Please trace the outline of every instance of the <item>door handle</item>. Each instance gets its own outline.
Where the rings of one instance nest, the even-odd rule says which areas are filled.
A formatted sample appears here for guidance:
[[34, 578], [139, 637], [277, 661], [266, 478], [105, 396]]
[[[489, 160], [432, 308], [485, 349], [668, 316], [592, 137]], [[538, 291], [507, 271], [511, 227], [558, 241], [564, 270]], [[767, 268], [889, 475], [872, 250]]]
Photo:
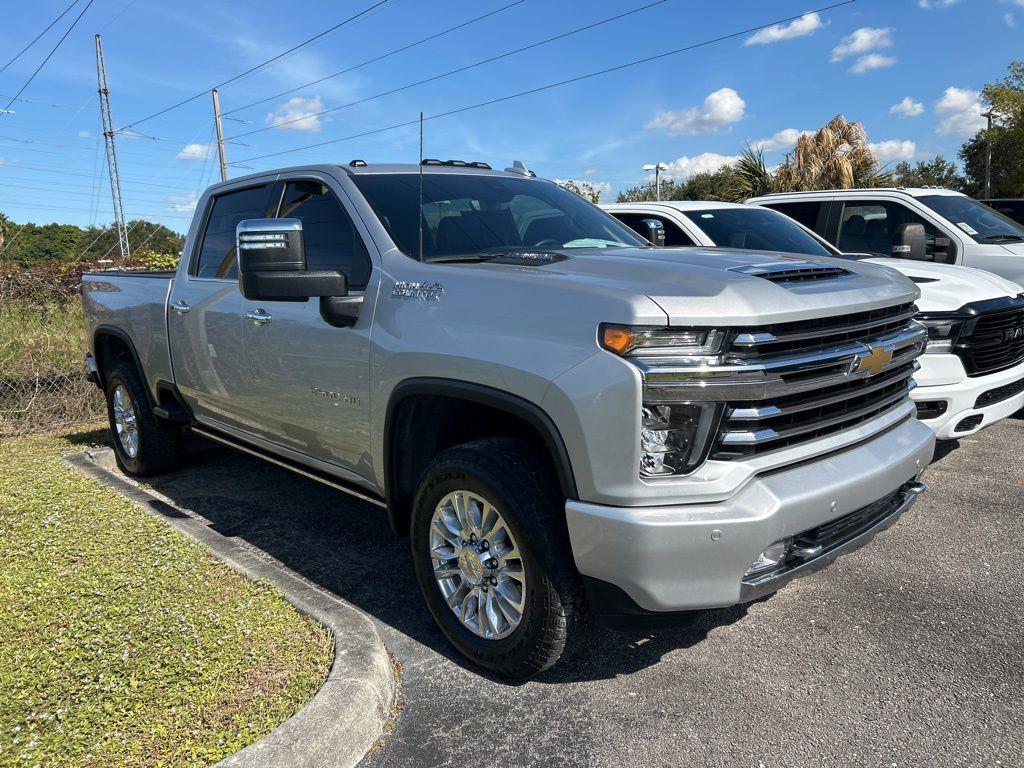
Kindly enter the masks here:
[[246, 318], [255, 325], [260, 326], [268, 324], [272, 321], [272, 316], [263, 309], [259, 308], [246, 314]]
[[191, 306], [185, 301], [180, 299], [170, 306], [175, 311], [180, 314], [184, 314], [191, 310]]

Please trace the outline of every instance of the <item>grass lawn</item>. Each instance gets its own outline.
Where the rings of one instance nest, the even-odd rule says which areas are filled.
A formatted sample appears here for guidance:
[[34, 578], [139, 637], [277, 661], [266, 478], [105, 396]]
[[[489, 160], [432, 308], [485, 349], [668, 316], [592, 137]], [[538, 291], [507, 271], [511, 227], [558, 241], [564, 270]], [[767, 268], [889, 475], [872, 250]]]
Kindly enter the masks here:
[[104, 440], [105, 432], [0, 440], [0, 716], [0, 766], [206, 766], [261, 737], [300, 708], [324, 682], [331, 660], [331, 633], [295, 612], [269, 585], [247, 581], [213, 558], [205, 549], [107, 489], [63, 466], [59, 457]]

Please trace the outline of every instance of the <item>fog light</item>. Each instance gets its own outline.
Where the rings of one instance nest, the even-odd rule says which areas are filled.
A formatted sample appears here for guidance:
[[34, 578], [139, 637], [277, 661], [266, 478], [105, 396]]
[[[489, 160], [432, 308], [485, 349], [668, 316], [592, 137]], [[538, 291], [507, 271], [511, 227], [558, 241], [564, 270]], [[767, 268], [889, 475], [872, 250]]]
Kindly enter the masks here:
[[749, 576], [755, 575], [767, 571], [775, 569], [782, 565], [789, 551], [789, 540], [784, 540], [772, 544], [759, 554], [748, 569], [744, 575]]

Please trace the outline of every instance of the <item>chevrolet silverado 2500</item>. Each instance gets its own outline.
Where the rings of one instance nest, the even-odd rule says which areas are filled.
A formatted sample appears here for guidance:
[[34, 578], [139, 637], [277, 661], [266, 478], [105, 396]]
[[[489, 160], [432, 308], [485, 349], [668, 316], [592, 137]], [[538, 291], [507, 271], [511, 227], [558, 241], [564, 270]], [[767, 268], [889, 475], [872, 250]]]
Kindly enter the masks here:
[[[821, 256], [865, 260], [893, 268], [917, 283], [921, 293], [917, 319], [928, 327], [931, 337], [915, 378], [918, 385], [912, 392], [919, 418], [934, 430], [939, 439], [960, 439], [993, 425], [1024, 408], [1024, 287], [994, 274], [969, 267], [867, 253], [844, 254], [798, 222], [771, 208], [709, 201], [678, 201], [612, 204], [603, 207], [627, 225], [646, 236], [663, 237], [668, 245], [716, 246], [728, 249], [751, 248], [791, 253], [815, 258]], [[652, 235], [649, 225], [660, 225], [664, 235]]]
[[913, 320], [918, 290], [910, 280], [875, 265], [740, 251], [658, 249], [590, 203], [517, 165], [502, 173], [480, 163], [424, 161], [420, 166], [352, 163], [270, 171], [215, 185], [200, 198], [177, 273], [89, 273], [83, 283], [93, 377], [106, 394], [117, 462], [129, 474], [146, 475], [175, 468], [183, 428], [246, 451], [383, 507], [396, 533], [410, 536], [413, 566], [427, 606], [452, 645], [479, 665], [518, 679], [547, 668], [584, 637], [593, 617], [613, 624], [753, 600], [828, 564], [892, 524], [923, 488], [918, 478], [932, 457], [934, 435], [915, 419], [909, 392], [927, 331]]

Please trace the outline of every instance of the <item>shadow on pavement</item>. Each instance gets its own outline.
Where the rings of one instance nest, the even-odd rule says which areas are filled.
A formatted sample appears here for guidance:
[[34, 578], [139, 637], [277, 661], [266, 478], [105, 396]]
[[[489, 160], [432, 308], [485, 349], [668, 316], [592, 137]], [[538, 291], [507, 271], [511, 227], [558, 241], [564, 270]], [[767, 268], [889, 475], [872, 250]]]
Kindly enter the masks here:
[[[341, 597], [373, 617], [474, 674], [502, 683], [465, 661], [444, 639], [424, 605], [414, 573], [406, 539], [395, 538], [381, 509], [256, 459], [193, 437], [188, 443], [186, 466], [180, 471], [148, 480], [149, 487], [206, 520], [220, 534], [233, 537], [273, 557], [298, 574]], [[694, 613], [686, 626], [622, 633], [598, 627], [589, 642], [581, 651], [535, 681], [550, 684], [614, 678], [657, 664], [666, 653], [698, 644], [712, 629], [735, 622], [746, 614], [745, 605], [727, 609]], [[96, 432], [81, 437], [95, 443]]]

